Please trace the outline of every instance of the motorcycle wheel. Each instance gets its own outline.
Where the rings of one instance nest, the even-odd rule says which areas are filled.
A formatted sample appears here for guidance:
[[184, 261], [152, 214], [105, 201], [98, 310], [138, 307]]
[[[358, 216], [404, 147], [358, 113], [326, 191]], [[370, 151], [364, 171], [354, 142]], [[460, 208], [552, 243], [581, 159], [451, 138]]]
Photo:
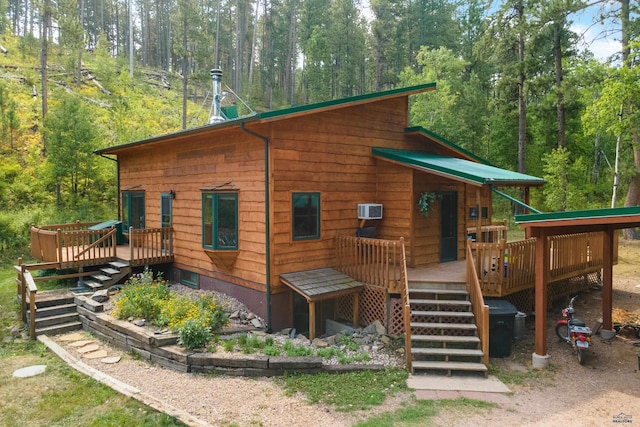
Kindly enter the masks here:
[[580, 365], [584, 365], [585, 359], [585, 351], [582, 349], [577, 349], [577, 355], [578, 361]]
[[568, 325], [566, 324], [557, 324], [555, 327], [555, 331], [558, 337], [563, 341], [568, 342], [570, 342]]

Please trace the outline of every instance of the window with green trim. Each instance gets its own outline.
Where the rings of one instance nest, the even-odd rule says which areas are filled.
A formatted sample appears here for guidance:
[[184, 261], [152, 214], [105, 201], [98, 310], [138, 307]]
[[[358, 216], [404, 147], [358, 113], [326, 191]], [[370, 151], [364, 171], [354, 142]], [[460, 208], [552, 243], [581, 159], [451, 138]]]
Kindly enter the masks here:
[[292, 236], [293, 240], [299, 240], [320, 239], [320, 193], [292, 193]]
[[203, 193], [202, 198], [202, 210], [203, 214], [202, 225], [203, 247], [208, 249], [221, 250], [236, 250], [238, 247], [238, 193]]
[[194, 272], [186, 270], [181, 269], [180, 272], [180, 282], [183, 284], [193, 287], [198, 287], [198, 274]]
[[137, 229], [145, 229], [145, 193], [138, 191], [122, 191], [122, 217], [123, 227], [126, 232], [131, 227]]

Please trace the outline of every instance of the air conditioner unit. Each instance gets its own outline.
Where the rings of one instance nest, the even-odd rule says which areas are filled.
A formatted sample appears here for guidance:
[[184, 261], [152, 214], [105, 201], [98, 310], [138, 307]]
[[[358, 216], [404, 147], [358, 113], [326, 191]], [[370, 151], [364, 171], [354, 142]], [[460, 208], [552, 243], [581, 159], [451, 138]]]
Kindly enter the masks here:
[[358, 204], [358, 219], [382, 219], [383, 215], [383, 204], [374, 204], [370, 203], [368, 204]]

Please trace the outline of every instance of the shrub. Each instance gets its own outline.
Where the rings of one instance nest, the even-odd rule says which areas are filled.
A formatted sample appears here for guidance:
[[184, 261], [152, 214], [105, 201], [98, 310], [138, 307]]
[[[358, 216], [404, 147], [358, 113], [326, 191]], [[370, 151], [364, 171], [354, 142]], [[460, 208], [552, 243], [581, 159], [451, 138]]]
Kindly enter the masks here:
[[203, 347], [211, 340], [211, 329], [200, 319], [187, 319], [182, 325], [178, 331], [178, 338], [180, 345], [188, 349], [191, 349]]
[[138, 317], [154, 321], [159, 317], [163, 307], [170, 298], [170, 291], [164, 282], [154, 282], [152, 276], [152, 272], [148, 270], [143, 273], [134, 275], [127, 281], [120, 294], [115, 304], [114, 311], [114, 316], [121, 319], [131, 317]]

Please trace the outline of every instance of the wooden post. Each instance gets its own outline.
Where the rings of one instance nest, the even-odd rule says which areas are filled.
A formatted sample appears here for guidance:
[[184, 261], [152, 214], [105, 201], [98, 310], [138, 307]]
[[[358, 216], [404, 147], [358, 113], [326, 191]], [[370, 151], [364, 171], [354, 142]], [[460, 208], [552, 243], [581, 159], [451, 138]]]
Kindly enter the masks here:
[[477, 216], [476, 237], [476, 241], [480, 244], [483, 240], [482, 235], [481, 220], [482, 222], [481, 207], [481, 189], [480, 187], [476, 189], [476, 196]]
[[549, 268], [549, 259], [547, 235], [545, 230], [538, 228], [532, 231], [536, 238], [535, 257], [535, 353], [540, 356], [547, 356], [547, 329], [546, 325], [547, 317], [547, 272]]
[[18, 258], [18, 266], [20, 267], [19, 276], [18, 280], [19, 280], [19, 290], [21, 302], [21, 314], [22, 322], [25, 323], [27, 322], [27, 315], [26, 317], [27, 309], [27, 301], [26, 299], [27, 295], [26, 290], [27, 286], [26, 286], [24, 273], [25, 271], [25, 266], [23, 265], [22, 258]]
[[29, 330], [31, 339], [36, 340], [36, 292], [30, 290], [29, 294], [30, 306], [30, 326]]
[[604, 231], [603, 248], [603, 278], [602, 301], [603, 328], [607, 330], [613, 330], [612, 311], [612, 294], [613, 270], [614, 238], [615, 230], [608, 228]]
[[130, 257], [130, 261], [133, 265], [134, 257], [134, 237], [133, 232], [134, 228], [131, 226], [130, 225], [129, 232], [129, 237]]
[[310, 301], [308, 302], [309, 306], [309, 339], [312, 340], [315, 338], [316, 324], [316, 320], [315, 301]]

